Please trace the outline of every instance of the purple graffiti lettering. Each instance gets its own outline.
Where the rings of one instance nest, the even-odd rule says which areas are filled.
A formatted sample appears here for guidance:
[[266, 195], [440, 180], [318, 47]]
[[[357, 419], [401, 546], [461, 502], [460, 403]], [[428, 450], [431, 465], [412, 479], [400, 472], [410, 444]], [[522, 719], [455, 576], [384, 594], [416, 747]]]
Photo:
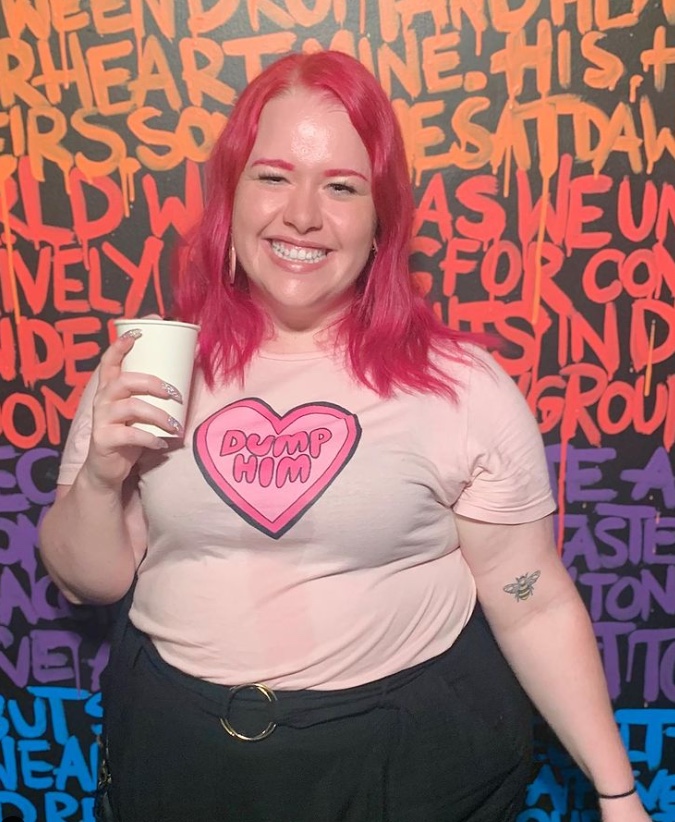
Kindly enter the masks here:
[[590, 603], [589, 610], [592, 620], [597, 621], [602, 617], [604, 609], [604, 599], [603, 592], [604, 588], [613, 584], [618, 580], [618, 575], [610, 573], [587, 573], [579, 575], [577, 580], [578, 584], [590, 588]]
[[[29, 503], [25, 495], [13, 491], [18, 487], [14, 474], [6, 470], [0, 470], [0, 512], [5, 513], [14, 513], [24, 511], [29, 508]], [[0, 462], [14, 462], [20, 453], [11, 446], [0, 446]]]
[[563, 546], [563, 561], [569, 569], [577, 560], [582, 560], [590, 571], [621, 568], [629, 563], [635, 566], [644, 563], [654, 565], [675, 564], [675, 552], [671, 549], [675, 543], [675, 518], [660, 516], [658, 511], [650, 506], [627, 505], [608, 503], [598, 503], [595, 510], [596, 517], [572, 513], [565, 516], [565, 538]]
[[15, 661], [11, 660], [5, 651], [9, 650], [14, 645], [14, 637], [11, 631], [4, 626], [0, 626], [0, 670], [5, 673], [16, 686], [21, 687], [25, 687], [28, 682], [30, 674], [30, 641], [28, 636], [22, 637], [15, 654]]
[[633, 488], [631, 494], [632, 499], [639, 500], [645, 499], [652, 491], [661, 491], [664, 507], [671, 509], [675, 508], [675, 477], [666, 448], [658, 447], [655, 451], [645, 467], [641, 469], [627, 469], [622, 471], [620, 475], [622, 480], [633, 483]]
[[4, 535], [5, 549], [0, 548], [0, 565], [12, 565], [19, 562], [28, 575], [35, 575], [37, 564], [35, 548], [37, 543], [37, 526], [24, 514], [18, 514], [15, 521], [7, 518], [0, 518], [0, 535]]
[[609, 573], [593, 573], [579, 574], [577, 580], [579, 585], [590, 588], [590, 613], [593, 620], [598, 620], [605, 614], [615, 620], [624, 621], [640, 618], [646, 621], [657, 608], [670, 615], [675, 614], [675, 566], [670, 566], [666, 569], [665, 582], [661, 583], [652, 570], [644, 569], [640, 571], [639, 577]]
[[[603, 481], [603, 476], [599, 465], [616, 458], [616, 450], [612, 448], [580, 448], [568, 447], [566, 478], [566, 499], [570, 502], [588, 502], [609, 501], [617, 497], [617, 492], [610, 487], [594, 487]], [[581, 467], [585, 465], [592, 467]]]
[[612, 699], [617, 698], [620, 694], [622, 681], [620, 667], [619, 645], [618, 638], [635, 630], [635, 623], [594, 622], [594, 629], [602, 657], [609, 692]]
[[45, 506], [51, 504], [54, 498], [54, 490], [44, 491], [37, 486], [33, 478], [33, 471], [37, 463], [47, 460], [57, 461], [59, 454], [54, 449], [46, 448], [38, 448], [22, 453], [9, 446], [0, 446], [0, 462], [15, 463], [15, 474], [5, 470], [0, 471], [0, 513], [16, 513], [28, 510], [31, 505]]
[[579, 514], [566, 514], [565, 519], [565, 530], [574, 529], [574, 533], [564, 541], [562, 558], [565, 565], [568, 569], [574, 564], [576, 559], [583, 559], [588, 569], [593, 571], [598, 570], [602, 567], [601, 559], [594, 539], [590, 529], [588, 516]]
[[[643, 558], [646, 563], [655, 564], [668, 564], [675, 563], [675, 552], [671, 550], [675, 544], [675, 517], [656, 517], [650, 520], [645, 521], [643, 545]], [[657, 553], [658, 546], [670, 547], [671, 553]]]
[[[596, 508], [596, 514], [603, 518], [613, 518], [611, 527], [604, 526], [596, 528], [596, 536], [600, 542], [616, 549], [621, 545], [628, 547], [628, 561], [635, 565], [645, 562], [652, 564], [663, 564], [675, 562], [675, 555], [657, 553], [657, 546], [672, 544], [673, 535], [670, 530], [675, 524], [671, 517], [660, 517], [656, 509], [648, 505], [620, 505], [601, 501]], [[614, 535], [613, 531], [624, 531], [628, 526], [628, 541], [624, 542]]]
[[[616, 448], [577, 448], [569, 444], [567, 448], [565, 482], [565, 498], [568, 503], [610, 501], [616, 497], [617, 493], [605, 479], [599, 466], [616, 458]], [[556, 495], [561, 454], [561, 444], [546, 445], [546, 457], [552, 486]]]
[[54, 500], [55, 492], [54, 488], [44, 492], [37, 486], [33, 478], [33, 472], [37, 464], [45, 460], [58, 461], [59, 453], [53, 449], [45, 448], [36, 448], [22, 454], [17, 463], [16, 470], [17, 481], [21, 491], [34, 505], [43, 506], [51, 505]]
[[643, 697], [648, 702], [655, 702], [661, 692], [671, 701], [675, 701], [675, 654], [666, 649], [661, 659], [662, 644], [675, 642], [675, 629], [641, 629], [633, 632], [628, 641], [627, 680], [632, 682], [636, 653], [639, 648], [644, 647], [645, 651]]
[[619, 621], [625, 621], [640, 617], [645, 621], [657, 606], [667, 613], [671, 614], [675, 613], [675, 566], [670, 566], [667, 570], [666, 583], [662, 586], [652, 571], [645, 569], [641, 570], [639, 579], [631, 576], [624, 576], [613, 585], [607, 593], [605, 603], [606, 612], [611, 617]]
[[41, 684], [56, 682], [74, 682], [77, 689], [81, 688], [81, 674], [80, 647], [82, 640], [80, 635], [71, 631], [33, 629], [19, 640], [17, 647], [10, 652], [15, 641], [12, 632], [7, 628], [0, 625], [0, 670], [9, 677], [15, 685], [22, 688], [26, 686], [30, 679]]
[[[71, 609], [65, 600], [59, 596], [58, 591], [49, 576], [45, 575], [39, 579], [27, 580], [21, 583], [12, 567], [0, 568], [0, 625], [9, 625], [12, 618], [14, 610], [19, 610], [30, 624], [34, 625], [41, 619], [52, 621], [60, 617], [70, 615]], [[49, 597], [56, 600], [56, 604], [51, 603]]]
[[85, 662], [91, 667], [91, 690], [96, 691], [100, 690], [100, 678], [108, 663], [110, 647], [108, 642], [104, 642], [98, 648], [94, 657]]
[[77, 688], [81, 688], [80, 673], [80, 656], [79, 651], [82, 640], [81, 636], [70, 631], [52, 630], [36, 630], [31, 631], [33, 673], [36, 681], [43, 684], [57, 681], [62, 682], [69, 682], [74, 681]]
[[[615, 531], [622, 531], [626, 526], [626, 521], [623, 517], [617, 516], [606, 516], [599, 520], [596, 524], [594, 531], [595, 536], [599, 545], [603, 546], [602, 559], [603, 567], [617, 568], [622, 567], [628, 562], [629, 558], [628, 544], [624, 542], [614, 534]], [[606, 550], [614, 552], [609, 555], [606, 554]]]

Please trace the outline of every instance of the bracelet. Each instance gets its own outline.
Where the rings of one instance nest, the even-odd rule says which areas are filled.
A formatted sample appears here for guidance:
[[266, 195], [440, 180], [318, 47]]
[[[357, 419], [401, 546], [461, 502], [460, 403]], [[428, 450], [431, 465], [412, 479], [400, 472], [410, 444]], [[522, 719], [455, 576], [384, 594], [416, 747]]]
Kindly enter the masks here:
[[602, 799], [617, 799], [626, 797], [636, 793], [638, 788], [634, 785], [632, 789], [623, 793], [610, 795], [606, 794], [598, 793], [598, 797]]

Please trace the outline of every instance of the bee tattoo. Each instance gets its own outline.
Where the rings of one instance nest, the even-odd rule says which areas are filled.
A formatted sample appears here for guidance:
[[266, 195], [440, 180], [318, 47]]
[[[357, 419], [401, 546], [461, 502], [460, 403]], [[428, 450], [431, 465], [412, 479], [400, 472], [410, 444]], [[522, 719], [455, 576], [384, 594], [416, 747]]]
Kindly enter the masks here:
[[513, 595], [517, 601], [523, 601], [533, 596], [534, 590], [534, 585], [540, 576], [541, 572], [537, 570], [530, 574], [525, 574], [516, 578], [516, 582], [503, 587], [503, 591]]

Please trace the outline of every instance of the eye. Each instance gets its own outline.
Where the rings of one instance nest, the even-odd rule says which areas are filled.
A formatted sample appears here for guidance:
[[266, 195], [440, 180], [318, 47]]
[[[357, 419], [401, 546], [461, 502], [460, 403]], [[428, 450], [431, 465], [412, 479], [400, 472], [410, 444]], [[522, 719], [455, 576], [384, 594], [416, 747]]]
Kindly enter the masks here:
[[259, 174], [257, 178], [260, 181], [268, 183], [273, 185], [277, 185], [282, 183], [286, 181], [286, 178], [281, 175], [267, 172], [262, 172], [264, 173]]
[[337, 182], [329, 183], [329, 188], [334, 192], [340, 194], [356, 194], [356, 188], [346, 183]]

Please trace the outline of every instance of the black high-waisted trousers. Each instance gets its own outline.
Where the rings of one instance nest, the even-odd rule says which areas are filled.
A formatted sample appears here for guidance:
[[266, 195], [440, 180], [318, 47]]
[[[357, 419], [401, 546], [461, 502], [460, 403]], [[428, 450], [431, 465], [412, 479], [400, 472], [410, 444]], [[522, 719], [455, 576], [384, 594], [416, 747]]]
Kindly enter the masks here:
[[[116, 633], [103, 685], [104, 718], [111, 783], [109, 795], [117, 822], [512, 822], [518, 815], [532, 771], [531, 715], [529, 703], [500, 652], [481, 614], [475, 613], [453, 646], [436, 658], [373, 683], [340, 691], [277, 691], [276, 703], [254, 688], [231, 693], [230, 689], [188, 676], [163, 661], [151, 641], [124, 618]], [[227, 733], [220, 718], [226, 718], [237, 733], [255, 737], [273, 721], [278, 726], [262, 741], [242, 741]]]

